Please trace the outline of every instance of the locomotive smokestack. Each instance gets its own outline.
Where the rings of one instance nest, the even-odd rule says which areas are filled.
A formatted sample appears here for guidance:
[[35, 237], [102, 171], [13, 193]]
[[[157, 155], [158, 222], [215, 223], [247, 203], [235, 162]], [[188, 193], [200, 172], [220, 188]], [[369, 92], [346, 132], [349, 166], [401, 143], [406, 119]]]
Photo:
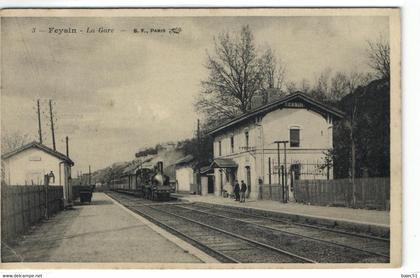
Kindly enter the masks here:
[[163, 173], [163, 162], [161, 161], [160, 160], [157, 164], [158, 171], [161, 173]]

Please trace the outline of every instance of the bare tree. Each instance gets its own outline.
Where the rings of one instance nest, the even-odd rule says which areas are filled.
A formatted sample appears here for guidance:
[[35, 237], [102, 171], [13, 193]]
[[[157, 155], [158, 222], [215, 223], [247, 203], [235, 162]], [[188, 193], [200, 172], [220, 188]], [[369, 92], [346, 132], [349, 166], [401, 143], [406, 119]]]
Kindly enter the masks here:
[[366, 86], [369, 82], [373, 80], [372, 74], [366, 73], [352, 72], [348, 74], [341, 72], [337, 72], [331, 79], [329, 91], [329, 99], [336, 102], [343, 98], [344, 96], [353, 92], [360, 86]]
[[277, 59], [274, 52], [270, 47], [264, 53], [260, 59], [260, 68], [262, 75], [263, 80], [261, 93], [264, 105], [269, 101], [269, 96], [270, 92], [276, 91], [279, 96], [282, 92], [285, 81], [286, 73], [286, 68], [280, 59]]
[[301, 81], [301, 82], [299, 90], [303, 92], [304, 93], [308, 93], [310, 90], [310, 82], [305, 78], [304, 77]]
[[330, 98], [332, 100], [336, 102], [349, 93], [349, 85], [348, 76], [345, 74], [341, 72], [337, 72], [331, 79]]
[[[10, 134], [6, 132], [2, 132], [1, 141], [1, 154], [5, 154], [18, 148], [30, 142], [32, 138], [27, 134], [22, 134], [18, 132], [10, 133]], [[1, 160], [1, 179], [2, 183], [4, 182], [5, 178], [5, 174], [4, 169], [3, 160]]]
[[373, 77], [370, 73], [366, 73], [356, 72], [352, 71], [348, 76], [348, 89], [349, 93], [353, 93], [357, 88], [361, 86], [365, 86], [369, 84], [374, 78]]
[[288, 94], [295, 93], [297, 90], [297, 86], [295, 82], [293, 81], [289, 81], [291, 82], [287, 82], [285, 86], [286, 86], [286, 93]]
[[314, 86], [312, 90], [310, 92], [313, 97], [318, 100], [323, 101], [329, 99], [331, 87], [330, 84], [331, 74], [332, 70], [329, 68], [327, 68], [321, 72], [316, 78], [315, 76]]
[[376, 73], [378, 78], [383, 78], [389, 80], [390, 78], [390, 46], [388, 41], [381, 35], [376, 41], [368, 41], [368, 45], [367, 52], [369, 61], [369, 65]]
[[208, 55], [206, 67], [209, 72], [207, 79], [201, 82], [202, 86], [202, 90], [196, 104], [196, 109], [207, 117], [207, 122], [217, 123], [226, 119], [232, 118], [251, 109], [251, 105], [252, 99], [266, 88], [277, 86], [283, 82], [284, 71], [276, 67], [276, 60], [272, 51], [268, 50], [260, 57], [258, 55], [253, 35], [249, 26], [243, 26], [238, 35], [232, 36], [228, 33], [221, 33], [215, 41], [215, 52], [214, 56]]
[[336, 103], [342, 99], [345, 96], [353, 92], [360, 86], [364, 86], [368, 84], [374, 78], [369, 73], [355, 72], [348, 73], [340, 72], [333, 72], [329, 67], [323, 71], [315, 78], [314, 83], [314, 87], [309, 91], [312, 96], [316, 99], [323, 101], [327, 101]]
[[32, 140], [31, 136], [27, 134], [22, 134], [18, 132], [11, 133], [3, 132], [1, 139], [1, 153], [4, 154], [14, 150], [28, 143]]

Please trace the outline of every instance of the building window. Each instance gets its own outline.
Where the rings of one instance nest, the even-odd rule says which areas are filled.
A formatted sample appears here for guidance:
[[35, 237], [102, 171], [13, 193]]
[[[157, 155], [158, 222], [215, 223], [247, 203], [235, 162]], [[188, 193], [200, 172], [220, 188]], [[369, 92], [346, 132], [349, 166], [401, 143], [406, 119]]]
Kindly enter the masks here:
[[247, 151], [249, 148], [249, 133], [247, 130], [245, 133], [245, 145]]
[[220, 141], [218, 142], [219, 156], [223, 155], [222, 154], [222, 142]]
[[300, 145], [300, 130], [296, 128], [292, 128], [291, 130], [290, 128], [290, 147], [299, 147]]
[[231, 149], [231, 153], [234, 153], [234, 136], [231, 136], [230, 139]]

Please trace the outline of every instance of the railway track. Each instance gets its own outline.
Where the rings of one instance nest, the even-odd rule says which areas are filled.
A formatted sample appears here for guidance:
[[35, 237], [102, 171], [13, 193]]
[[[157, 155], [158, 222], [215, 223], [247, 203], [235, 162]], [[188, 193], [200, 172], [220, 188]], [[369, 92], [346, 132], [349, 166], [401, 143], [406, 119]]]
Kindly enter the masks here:
[[290, 221], [283, 220], [262, 216], [252, 215], [241, 212], [233, 208], [221, 207], [210, 205], [193, 203], [185, 206], [180, 205], [179, 207], [191, 210], [195, 210], [207, 214], [222, 217], [272, 230], [278, 231], [286, 234], [297, 235], [310, 239], [328, 243], [366, 253], [386, 259], [389, 259], [389, 239], [359, 234], [307, 224], [298, 223], [294, 223]]
[[239, 214], [255, 217], [260, 219], [264, 219], [286, 224], [292, 224], [295, 226], [299, 226], [318, 230], [329, 231], [338, 234], [340, 234], [367, 239], [389, 243], [389, 238], [370, 235], [365, 233], [359, 233], [347, 231], [342, 229], [338, 229], [333, 227], [332, 228], [325, 226], [316, 225], [312, 224], [297, 222], [283, 216], [269, 217], [255, 211], [246, 213], [238, 210], [230, 206], [214, 204], [200, 203], [194, 203], [195, 206], [199, 206], [204, 208], [208, 208], [215, 209], [232, 212]]
[[[361, 245], [372, 239], [350, 238], [344, 239], [345, 243], [336, 241], [341, 237], [333, 236], [332, 231], [316, 230], [317, 233], [307, 227], [297, 226], [286, 224], [244, 213], [235, 211], [228, 211], [223, 208], [206, 207], [205, 205], [175, 202], [165, 203], [157, 203], [118, 193], [108, 194], [133, 211], [186, 240], [221, 261], [231, 263], [313, 263], [388, 262], [390, 257], [386, 254], [387, 247], [382, 245], [375, 247], [376, 242], [369, 245], [370, 249], [362, 249]], [[356, 241], [360, 245], [350, 245]]]
[[143, 200], [137, 199], [137, 203], [132, 197], [125, 196], [120, 193], [109, 193], [110, 196], [133, 211], [141, 215], [147, 219], [192, 243], [192, 244], [218, 259], [219, 261], [227, 263], [271, 263], [275, 262], [280, 263], [314, 263], [314, 261], [287, 251], [255, 241], [246, 237], [240, 236], [224, 230], [163, 210], [161, 206], [154, 204], [147, 200]]

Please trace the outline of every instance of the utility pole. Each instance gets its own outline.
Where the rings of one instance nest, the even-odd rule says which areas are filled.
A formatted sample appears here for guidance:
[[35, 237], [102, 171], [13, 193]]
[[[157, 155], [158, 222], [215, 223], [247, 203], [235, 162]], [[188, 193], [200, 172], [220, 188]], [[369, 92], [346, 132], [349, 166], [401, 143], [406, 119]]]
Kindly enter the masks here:
[[69, 139], [67, 135], [66, 137], [66, 156], [69, 157], [69, 145], [68, 142], [69, 144]]
[[287, 188], [287, 168], [286, 149], [286, 144], [290, 141], [285, 140], [282, 140], [278, 141], [273, 142], [277, 144], [278, 166], [278, 181], [280, 185], [280, 144], [282, 143], [284, 146], [284, 174], [285, 178], [284, 181], [285, 181], [282, 185], [282, 198], [284, 203], [287, 203], [286, 193], [285, 189]]
[[201, 161], [201, 143], [200, 126], [200, 121], [201, 120], [197, 119], [197, 157], [198, 155], [197, 159], [200, 163]]
[[285, 183], [285, 187], [286, 191], [284, 193], [284, 202], [287, 203], [288, 201], [288, 184], [287, 167], [286, 150], [286, 145], [288, 142], [289, 141], [285, 141], [283, 142], [284, 148], [284, 171]]
[[88, 179], [89, 183], [89, 187], [91, 184], [91, 165], [89, 165], [89, 181]]
[[37, 103], [37, 107], [38, 121], [38, 125], [39, 141], [41, 145], [42, 143], [42, 135], [41, 124], [40, 107], [40, 101], [38, 98]]
[[[277, 157], [278, 155], [277, 161], [278, 165], [277, 163], [278, 172], [277, 170], [278, 174], [278, 183], [280, 187], [281, 172], [280, 174], [280, 145], [279, 147], [280, 142], [278, 141], [274, 142], [277, 144]], [[282, 199], [284, 202], [284, 196], [283, 198], [284, 190], [284, 184], [282, 184]]]
[[52, 100], [50, 99], [49, 101], [50, 115], [51, 128], [52, 136], [53, 149], [55, 152], [56, 148], [55, 140], [54, 125], [53, 117], [52, 106]]
[[201, 151], [201, 147], [200, 128], [200, 121], [201, 120], [197, 119], [197, 152], [198, 170], [198, 174], [196, 175], [197, 181], [197, 187], [198, 185], [197, 192], [200, 196], [201, 194], [201, 182], [200, 173], [199, 169], [202, 158]]

